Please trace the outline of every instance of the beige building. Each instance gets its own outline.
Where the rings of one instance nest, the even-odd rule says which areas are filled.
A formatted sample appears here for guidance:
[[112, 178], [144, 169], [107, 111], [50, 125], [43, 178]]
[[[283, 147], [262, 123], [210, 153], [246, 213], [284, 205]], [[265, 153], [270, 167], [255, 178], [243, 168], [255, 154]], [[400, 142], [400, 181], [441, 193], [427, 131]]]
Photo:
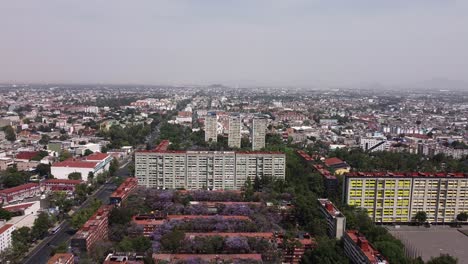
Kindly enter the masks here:
[[234, 114], [229, 117], [229, 121], [228, 142], [228, 146], [231, 148], [240, 148], [241, 146], [241, 118], [239, 114]]
[[264, 148], [265, 146], [266, 129], [267, 123], [267, 119], [262, 117], [257, 117], [253, 119], [252, 124], [252, 150], [259, 150]]
[[211, 151], [178, 151], [156, 150], [154, 151], [140, 151], [135, 154], [135, 175], [140, 186], [161, 188], [162, 189], [181, 189], [238, 190], [242, 188], [249, 177], [252, 181], [256, 177], [271, 177], [277, 179], [285, 179], [285, 154], [278, 152], [253, 152]]
[[400, 222], [411, 222], [418, 211], [423, 211], [427, 213], [428, 221], [434, 223], [446, 223], [453, 222], [458, 214], [462, 212], [468, 212], [468, 175], [461, 173], [350, 173], [345, 176], [344, 189], [344, 200], [348, 205], [361, 207], [366, 209], [371, 219], [375, 222], [389, 223]]
[[217, 142], [217, 117], [216, 113], [212, 112], [209, 112], [205, 117], [205, 141], [208, 142]]

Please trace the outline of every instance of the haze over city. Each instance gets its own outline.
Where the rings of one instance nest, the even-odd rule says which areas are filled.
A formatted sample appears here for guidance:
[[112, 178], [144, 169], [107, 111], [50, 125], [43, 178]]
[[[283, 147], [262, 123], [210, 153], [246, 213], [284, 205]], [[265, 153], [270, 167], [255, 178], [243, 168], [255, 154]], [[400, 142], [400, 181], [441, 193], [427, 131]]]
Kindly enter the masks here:
[[407, 85], [434, 79], [468, 81], [468, 1], [377, 1], [365, 0], [349, 1], [281, 0], [237, 1], [120, 1], [44, 1], [4, 1], [0, 10], [0, 33], [2, 40], [0, 51], [0, 82], [23, 82], [180, 84], [202, 84], [221, 83], [229, 85], [320, 86], [335, 85], [350, 86], [373, 83], [388, 85]]

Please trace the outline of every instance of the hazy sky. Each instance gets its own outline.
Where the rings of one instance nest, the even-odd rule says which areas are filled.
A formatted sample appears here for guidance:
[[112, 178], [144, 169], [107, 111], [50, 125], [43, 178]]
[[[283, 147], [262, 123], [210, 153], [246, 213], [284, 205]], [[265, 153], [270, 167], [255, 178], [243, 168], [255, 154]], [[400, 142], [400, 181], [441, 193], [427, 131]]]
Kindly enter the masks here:
[[77, 82], [175, 84], [208, 84], [212, 83], [278, 85], [350, 84], [378, 82], [389, 84], [414, 82], [437, 78], [468, 81], [468, 0], [164, 0], [0, 0], [0, 81], [31, 82]]

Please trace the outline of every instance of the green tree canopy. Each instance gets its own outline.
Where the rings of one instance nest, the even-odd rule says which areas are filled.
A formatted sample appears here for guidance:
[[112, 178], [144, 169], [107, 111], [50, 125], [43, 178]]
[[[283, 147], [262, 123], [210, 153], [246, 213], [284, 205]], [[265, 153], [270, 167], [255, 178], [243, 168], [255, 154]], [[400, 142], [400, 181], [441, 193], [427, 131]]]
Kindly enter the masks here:
[[423, 211], [419, 211], [419, 213], [418, 211], [414, 217], [414, 221], [415, 221], [420, 224], [422, 224], [426, 222], [427, 220], [427, 213]]
[[80, 172], [73, 172], [68, 175], [68, 179], [75, 180], [81, 180], [82, 178], [82, 176]]
[[438, 257], [432, 258], [426, 263], [429, 264], [457, 264], [458, 262], [459, 261], [455, 258], [447, 254], [443, 254]]

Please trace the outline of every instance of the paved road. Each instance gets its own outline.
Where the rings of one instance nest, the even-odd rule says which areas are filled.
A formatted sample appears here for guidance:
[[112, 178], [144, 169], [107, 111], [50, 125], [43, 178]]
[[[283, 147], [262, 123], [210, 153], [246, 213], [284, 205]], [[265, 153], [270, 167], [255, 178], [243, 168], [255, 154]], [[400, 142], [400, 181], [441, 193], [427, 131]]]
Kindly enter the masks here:
[[[65, 220], [61, 225], [61, 229], [55, 234], [48, 237], [42, 241], [40, 245], [35, 248], [33, 252], [24, 259], [23, 263], [28, 264], [38, 264], [47, 263], [47, 261], [50, 257], [52, 250], [64, 242], [68, 242], [71, 238], [74, 232], [70, 228], [70, 224], [69, 220]], [[117, 186], [114, 184], [109, 182], [104, 184], [93, 196], [100, 200], [104, 203], [108, 203], [109, 197], [116, 188]], [[125, 161], [126, 165], [119, 169], [116, 173], [117, 176], [122, 177], [127, 177], [129, 174], [128, 165]], [[91, 199], [87, 199], [80, 207], [80, 209], [89, 205]]]

